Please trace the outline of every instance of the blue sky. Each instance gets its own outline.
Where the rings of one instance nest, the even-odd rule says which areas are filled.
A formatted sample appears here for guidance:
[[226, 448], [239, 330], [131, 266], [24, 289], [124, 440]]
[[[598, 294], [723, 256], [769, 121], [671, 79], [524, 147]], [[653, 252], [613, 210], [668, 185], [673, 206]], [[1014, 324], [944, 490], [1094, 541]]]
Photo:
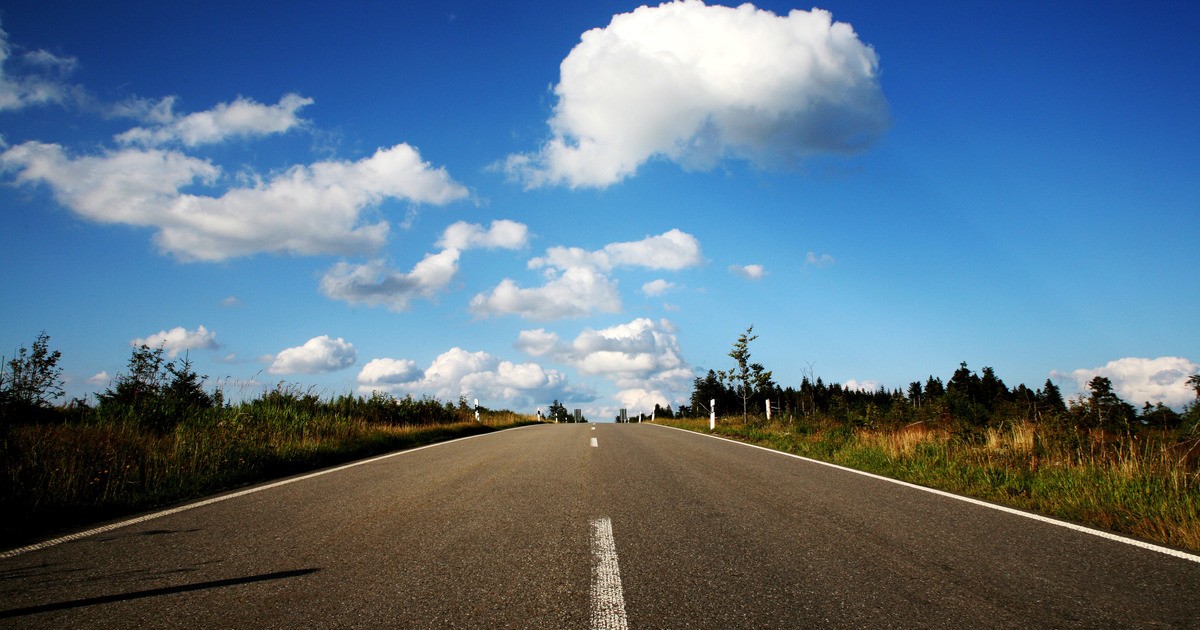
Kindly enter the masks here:
[[1200, 10], [1188, 3], [960, 3], [828, 2], [818, 9], [771, 1], [737, 9], [691, 2], [646, 7], [631, 2], [357, 3], [350, 10], [328, 3], [92, 3], [43, 1], [0, 3], [4, 50], [0, 75], [0, 351], [8, 356], [46, 330], [75, 396], [102, 390], [124, 367], [134, 343], [164, 344], [232, 395], [252, 395], [283, 381], [329, 395], [384, 390], [532, 411], [556, 398], [596, 419], [687, 401], [693, 377], [730, 366], [730, 345], [752, 323], [759, 338], [750, 349], [782, 385], [798, 386], [805, 371], [852, 386], [899, 388], [932, 375], [947, 379], [960, 362], [1036, 388], [1051, 377], [1070, 395], [1096, 373], [1110, 377], [1126, 400], [1187, 403], [1186, 375], [1200, 371], [1200, 285], [1192, 278], [1200, 263], [1200, 86]]

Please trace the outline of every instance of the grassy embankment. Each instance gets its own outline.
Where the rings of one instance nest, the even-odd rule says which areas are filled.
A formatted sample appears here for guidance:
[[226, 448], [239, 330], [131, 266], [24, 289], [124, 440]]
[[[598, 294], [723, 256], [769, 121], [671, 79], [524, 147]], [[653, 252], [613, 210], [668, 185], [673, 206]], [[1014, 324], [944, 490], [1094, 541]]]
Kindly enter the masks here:
[[265, 480], [368, 456], [530, 423], [533, 418], [508, 412], [484, 411], [478, 424], [471, 410], [431, 400], [342, 398], [328, 400], [279, 389], [255, 401], [192, 412], [168, 430], [149, 430], [135, 418], [107, 417], [95, 410], [68, 421], [10, 426], [0, 430], [0, 548], [7, 548], [60, 531]]
[[[1200, 551], [1200, 450], [1195, 441], [1181, 443], [1174, 434], [1150, 430], [1126, 437], [1102, 431], [1019, 423], [984, 429], [945, 428], [921, 423], [891, 428], [857, 428], [838, 423], [766, 422], [765, 418], [719, 418], [715, 434], [783, 451], [1112, 531], [1174, 547]], [[662, 424], [708, 433], [710, 422], [706, 419], [658, 420]]]

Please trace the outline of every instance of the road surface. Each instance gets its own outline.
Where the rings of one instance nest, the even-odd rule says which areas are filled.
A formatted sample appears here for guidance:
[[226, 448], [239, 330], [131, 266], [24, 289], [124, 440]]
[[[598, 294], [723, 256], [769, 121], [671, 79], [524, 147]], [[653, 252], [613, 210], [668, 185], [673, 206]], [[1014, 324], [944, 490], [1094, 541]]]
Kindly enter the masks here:
[[433, 628], [1200, 627], [1200, 563], [857, 474], [696, 434], [650, 425], [559, 425], [525, 427], [428, 447], [229, 495], [223, 499], [0, 559], [0, 628], [132, 627], [243, 628], [428, 627]]

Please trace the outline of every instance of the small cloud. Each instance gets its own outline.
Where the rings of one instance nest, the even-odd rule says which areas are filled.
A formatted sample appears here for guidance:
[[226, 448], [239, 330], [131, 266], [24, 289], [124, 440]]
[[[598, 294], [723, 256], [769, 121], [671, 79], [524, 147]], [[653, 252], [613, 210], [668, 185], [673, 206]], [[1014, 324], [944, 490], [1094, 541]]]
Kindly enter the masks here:
[[766, 274], [764, 267], [758, 264], [752, 264], [748, 265], [731, 265], [729, 268], [730, 272], [745, 279], [755, 281], [761, 280]]
[[880, 382], [873, 380], [868, 380], [860, 381], [853, 379], [848, 379], [844, 385], [844, 389], [852, 391], [856, 391], [869, 393], [878, 391], [880, 387]]
[[483, 317], [494, 315], [515, 314], [527, 319], [545, 321], [584, 316], [599, 312], [615, 313], [620, 311], [621, 303], [616, 282], [599, 272], [585, 267], [573, 267], [561, 273], [551, 269], [547, 282], [543, 286], [534, 288], [521, 288], [515, 281], [506, 278], [488, 294], [482, 293], [476, 295], [470, 302], [470, 310], [478, 316]]
[[152, 334], [145, 338], [138, 338], [131, 341], [131, 345], [136, 347], [145, 346], [152, 348], [162, 348], [167, 352], [168, 356], [174, 358], [181, 352], [196, 349], [215, 349], [219, 347], [215, 333], [208, 330], [201, 324], [195, 331], [189, 331], [182, 327], [177, 327]]
[[557, 334], [540, 329], [533, 330], [525, 330], [520, 332], [515, 347], [525, 353], [534, 356], [541, 356], [549, 352], [558, 344], [559, 338]]
[[447, 227], [438, 243], [440, 247], [451, 249], [465, 250], [477, 248], [494, 249], [520, 249], [526, 246], [529, 236], [528, 227], [524, 224], [509, 220], [492, 221], [489, 228], [485, 229], [480, 225], [459, 221]]
[[298, 373], [313, 374], [337, 371], [349, 367], [357, 361], [357, 353], [352, 344], [339, 337], [335, 339], [323, 335], [311, 339], [302, 346], [287, 348], [276, 355], [267, 371], [272, 374], [294, 374]]
[[659, 296], [675, 288], [676, 285], [663, 279], [656, 279], [656, 280], [643, 284], [642, 291], [646, 296]]
[[86, 379], [85, 383], [95, 386], [108, 385], [111, 381], [111, 377], [107, 371], [101, 371]]
[[173, 113], [174, 98], [164, 99], [151, 107], [147, 112], [163, 123], [155, 128], [135, 128], [117, 135], [115, 139], [122, 144], [137, 144], [145, 146], [157, 146], [170, 143], [177, 143], [190, 147], [221, 142], [232, 137], [245, 137], [283, 133], [306, 122], [295, 114], [300, 109], [313, 103], [313, 99], [293, 94], [287, 94], [275, 105], [263, 105], [250, 99], [240, 98], [231, 103], [221, 103], [210, 110], [179, 116]]
[[364, 304], [368, 306], [385, 306], [396, 312], [407, 310], [412, 300], [418, 297], [431, 298], [450, 283], [458, 271], [459, 249], [446, 249], [435, 254], [429, 254], [407, 273], [388, 268], [382, 259], [359, 265], [340, 262], [326, 272], [320, 282], [320, 291], [329, 298], [346, 301], [351, 304]]
[[365, 385], [395, 385], [410, 382], [420, 378], [423, 374], [414, 361], [386, 358], [374, 359], [363, 366], [357, 378], [358, 382]]
[[238, 297], [232, 295], [227, 297], [221, 301], [221, 305], [228, 308], [241, 307], [242, 303]]
[[12, 48], [9, 43], [7, 33], [0, 28], [0, 111], [23, 109], [27, 107], [52, 103], [62, 103], [79, 93], [80, 89], [64, 82], [63, 77], [73, 71], [77, 65], [75, 58], [59, 56], [44, 50], [36, 50], [25, 53], [14, 59], [10, 55]]
[[830, 254], [822, 254], [818, 255], [811, 251], [806, 254], [805, 266], [808, 267], [824, 268], [836, 264], [836, 260]]

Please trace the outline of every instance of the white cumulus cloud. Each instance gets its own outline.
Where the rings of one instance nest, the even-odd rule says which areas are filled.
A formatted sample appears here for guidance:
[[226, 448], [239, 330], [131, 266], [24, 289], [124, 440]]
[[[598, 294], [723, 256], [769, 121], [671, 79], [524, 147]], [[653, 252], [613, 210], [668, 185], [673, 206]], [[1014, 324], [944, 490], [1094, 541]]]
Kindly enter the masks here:
[[17, 182], [47, 184], [59, 202], [82, 217], [102, 223], [117, 223], [155, 228], [154, 240], [161, 250], [184, 260], [216, 261], [263, 252], [282, 254], [354, 254], [375, 251], [387, 240], [388, 222], [371, 218], [367, 212], [389, 198], [416, 203], [443, 204], [463, 198], [469, 193], [443, 170], [424, 162], [415, 148], [401, 143], [357, 161], [328, 161], [296, 166], [250, 186], [229, 188], [219, 196], [188, 194], [183, 189], [195, 183], [215, 185], [222, 170], [209, 162], [174, 151], [155, 149], [129, 148], [81, 157], [70, 156], [61, 146], [32, 141], [12, 147], [0, 154], [0, 168], [16, 172]]
[[375, 386], [400, 384], [410, 382], [420, 377], [422, 373], [414, 361], [401, 359], [381, 358], [372, 360], [363, 366], [358, 376], [358, 383]]
[[730, 265], [729, 270], [734, 274], [746, 279], [755, 281], [760, 280], [767, 274], [763, 266], [758, 264], [750, 264], [748, 265]]
[[700, 243], [694, 236], [677, 229], [672, 229], [660, 235], [646, 237], [638, 241], [612, 243], [597, 251], [587, 251], [579, 248], [553, 247], [548, 249], [545, 256], [532, 259], [529, 263], [530, 268], [549, 267], [564, 269], [580, 267], [609, 271], [616, 267], [635, 267], [658, 270], [679, 270], [700, 265], [703, 261]]
[[524, 330], [519, 333], [518, 340], [515, 345], [517, 349], [532, 356], [541, 356], [553, 350], [559, 341], [558, 334], [542, 329]]
[[1077, 383], [1081, 392], [1087, 392], [1089, 382], [1098, 375], [1107, 378], [1112, 382], [1114, 391], [1124, 400], [1138, 407], [1146, 402], [1163, 404], [1176, 409], [1180, 409], [1195, 398], [1195, 392], [1187, 383], [1188, 376], [1200, 373], [1200, 364], [1181, 357], [1169, 357], [1147, 358], [1128, 357], [1114, 360], [1101, 367], [1077, 369], [1069, 373], [1053, 372], [1051, 377], [1071, 379]]
[[320, 282], [320, 291], [329, 298], [371, 306], [385, 306], [395, 311], [406, 311], [415, 297], [430, 298], [449, 284], [458, 272], [460, 252], [455, 249], [447, 249], [433, 254], [429, 254], [407, 273], [388, 268], [383, 260], [378, 260], [359, 265], [342, 262], [337, 263], [324, 274]]
[[628, 408], [649, 400], [648, 411], [656, 403], [669, 405], [672, 398], [681, 399], [688, 393], [694, 372], [683, 358], [673, 324], [666, 319], [656, 322], [646, 318], [639, 318], [630, 322], [598, 330], [586, 329], [568, 343], [559, 341], [557, 335], [540, 330], [524, 331], [518, 343], [519, 348], [572, 366], [582, 374], [599, 376], [615, 384], [621, 392], [615, 397]]
[[294, 374], [298, 373], [313, 374], [337, 371], [351, 366], [357, 361], [357, 352], [352, 344], [340, 337], [336, 339], [323, 335], [311, 339], [301, 346], [284, 349], [277, 354], [267, 371], [272, 374]]
[[515, 281], [506, 278], [489, 293], [480, 293], [470, 301], [470, 310], [478, 316], [513, 314], [532, 320], [546, 321], [590, 315], [599, 312], [614, 313], [620, 311], [621, 303], [616, 282], [601, 273], [587, 267], [572, 267], [560, 273], [554, 270], [549, 270], [547, 282], [542, 287], [522, 288]]
[[169, 357], [175, 358], [179, 353], [190, 350], [203, 349], [215, 349], [219, 347], [215, 333], [206, 329], [204, 325], [199, 325], [196, 330], [192, 331], [187, 330], [183, 327], [177, 327], [155, 333], [144, 338], [137, 338], [131, 341], [131, 345], [136, 347], [145, 346], [152, 348], [163, 348]]
[[862, 42], [849, 24], [834, 21], [828, 10], [792, 11], [783, 17], [745, 3], [738, 7], [707, 6], [699, 0], [681, 0], [614, 16], [607, 27], [588, 30], [561, 64], [549, 140], [535, 153], [510, 155], [503, 165], [508, 174], [530, 188], [563, 184], [573, 187], [605, 187], [632, 175], [651, 158], [665, 158], [690, 169], [709, 169], [725, 158], [745, 159], [765, 168], [794, 163], [812, 154], [853, 152], [865, 148], [885, 130], [890, 115], [878, 81], [878, 59], [873, 49]]
[[138, 127], [117, 135], [116, 140], [121, 143], [154, 146], [170, 143], [178, 143], [189, 147], [220, 142], [232, 137], [244, 137], [282, 133], [305, 123], [297, 114], [298, 110], [313, 103], [313, 99], [293, 94], [286, 94], [276, 105], [264, 105], [249, 99], [239, 98], [231, 103], [221, 103], [210, 110], [179, 116], [173, 112], [174, 99], [169, 97], [156, 104], [152, 110], [155, 118], [163, 123], [153, 128]]
[[452, 400], [461, 396], [521, 407], [548, 403], [550, 399], [573, 400], [587, 400], [591, 395], [585, 390], [578, 390], [570, 385], [566, 376], [557, 370], [544, 368], [533, 362], [515, 363], [481, 351], [472, 352], [456, 347], [437, 356], [425, 370], [418, 369], [413, 361], [394, 359], [376, 359], [364, 366], [358, 377], [359, 391], [363, 393], [382, 391], [398, 394], [415, 394], [426, 395], [445, 400]]
[[659, 296], [675, 288], [676, 284], [662, 279], [657, 279], [643, 284], [642, 291], [646, 296]]
[[508, 277], [490, 292], [476, 295], [471, 302], [471, 310], [478, 316], [515, 314], [528, 319], [544, 321], [584, 316], [600, 312], [620, 312], [621, 301], [616, 282], [607, 274], [617, 268], [639, 268], [674, 271], [696, 266], [703, 262], [699, 241], [693, 236], [675, 228], [660, 235], [646, 237], [638, 241], [612, 243], [599, 250], [590, 251], [574, 247], [552, 247], [542, 256], [531, 259], [528, 263], [530, 269], [543, 269], [544, 285], [525, 289]]
[[478, 248], [493, 249], [520, 249], [526, 246], [529, 236], [528, 227], [524, 224], [509, 220], [496, 220], [486, 229], [480, 225], [459, 221], [447, 227], [438, 243], [440, 247], [462, 250]]

